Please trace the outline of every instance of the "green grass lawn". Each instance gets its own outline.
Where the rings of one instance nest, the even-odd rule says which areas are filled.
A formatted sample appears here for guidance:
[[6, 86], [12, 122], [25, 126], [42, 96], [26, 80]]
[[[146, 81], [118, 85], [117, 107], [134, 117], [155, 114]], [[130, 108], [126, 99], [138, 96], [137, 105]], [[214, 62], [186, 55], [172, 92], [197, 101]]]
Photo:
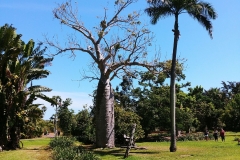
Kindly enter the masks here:
[[[236, 137], [240, 137], [240, 133], [231, 132], [226, 134], [226, 141], [221, 143], [221, 139], [217, 143], [213, 140], [205, 141], [177, 141], [177, 152], [169, 152], [170, 142], [149, 142], [137, 143], [138, 149], [132, 149], [129, 155], [128, 160], [155, 160], [164, 159], [168, 160], [175, 159], [180, 159], [203, 160], [208, 159], [216, 160], [214, 159], [221, 160], [233, 160], [240, 159], [240, 146], [237, 141], [233, 141]], [[115, 148], [117, 149], [96, 149], [94, 153], [98, 154], [101, 159], [107, 159], [112, 160], [119, 159], [123, 159], [124, 154], [126, 149]]]
[[50, 138], [35, 138], [37, 139], [32, 139], [20, 140], [22, 141], [24, 146], [22, 147], [24, 148], [12, 151], [6, 151], [0, 152], [0, 160], [50, 160], [51, 158], [51, 149], [50, 151], [48, 145], [50, 141]]
[[[148, 142], [136, 143], [138, 148], [139, 149], [131, 149], [127, 160], [155, 160], [164, 159], [168, 160], [177, 159], [206, 160], [204, 159], [221, 160], [235, 160], [240, 158], [240, 146], [237, 141], [233, 141], [236, 137], [240, 137], [240, 133], [230, 132], [226, 132], [226, 141], [221, 143], [221, 139], [217, 143], [213, 140], [205, 141], [177, 141], [177, 152], [169, 152], [170, 142]], [[23, 149], [12, 151], [8, 151], [0, 152], [0, 160], [51, 160], [51, 151], [48, 147], [49, 141], [50, 143], [50, 138], [37, 138], [35, 139], [22, 140], [24, 145]], [[100, 158], [104, 160], [110, 160], [123, 159], [126, 148], [115, 148], [113, 149], [93, 149], [94, 153]]]

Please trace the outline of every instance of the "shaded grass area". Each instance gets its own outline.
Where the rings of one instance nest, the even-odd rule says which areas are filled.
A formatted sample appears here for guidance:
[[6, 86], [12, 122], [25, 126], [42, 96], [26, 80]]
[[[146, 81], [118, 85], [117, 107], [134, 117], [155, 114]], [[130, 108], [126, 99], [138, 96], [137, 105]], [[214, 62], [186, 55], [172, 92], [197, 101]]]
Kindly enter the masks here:
[[51, 160], [51, 151], [48, 146], [50, 141], [50, 138], [38, 138], [34, 139], [27, 139], [21, 140], [23, 143], [23, 148], [21, 149], [10, 151], [6, 151], [0, 152], [0, 159], [3, 160]]

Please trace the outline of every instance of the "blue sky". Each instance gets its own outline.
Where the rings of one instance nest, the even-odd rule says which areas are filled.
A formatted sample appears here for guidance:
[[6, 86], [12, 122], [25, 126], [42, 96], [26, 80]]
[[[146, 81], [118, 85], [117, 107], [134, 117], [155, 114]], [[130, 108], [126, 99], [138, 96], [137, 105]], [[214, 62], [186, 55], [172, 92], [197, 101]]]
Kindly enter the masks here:
[[[218, 14], [218, 18], [213, 21], [213, 39], [210, 38], [206, 30], [195, 20], [190, 17], [186, 14], [180, 15], [179, 24], [181, 35], [178, 45], [178, 57], [187, 59], [185, 71], [186, 81], [190, 81], [192, 87], [200, 85], [207, 89], [214, 87], [221, 87], [221, 81], [240, 81], [240, 68], [239, 64], [240, 56], [240, 17], [239, 19], [240, 12], [239, 8], [240, 4], [240, 0], [206, 0], [214, 6]], [[44, 35], [50, 38], [58, 36], [63, 44], [66, 39], [68, 33], [75, 33], [69, 29], [60, 25], [60, 23], [53, 17], [52, 10], [57, 7], [57, 3], [66, 2], [62, 0], [43, 0], [39, 1], [27, 0], [1, 0], [0, 5], [0, 27], [6, 23], [11, 24], [17, 29], [17, 33], [23, 35], [22, 39], [26, 42], [32, 39], [37, 42], [44, 40]], [[75, 58], [71, 58], [68, 53], [55, 57], [52, 66], [47, 68], [51, 71], [51, 75], [46, 79], [39, 81], [35, 81], [34, 83], [48, 86], [54, 90], [50, 93], [46, 94], [50, 96], [57, 95], [61, 96], [63, 100], [70, 97], [74, 103], [70, 107], [76, 112], [82, 109], [82, 106], [87, 104], [88, 106], [92, 104], [92, 97], [89, 96], [96, 87], [97, 81], [89, 82], [88, 80], [80, 81], [82, 72], [90, 62], [90, 57], [81, 55], [81, 53], [77, 53]], [[173, 35], [172, 31], [174, 20], [172, 16], [161, 20], [154, 26], [149, 24], [149, 29], [156, 35], [150, 52], [154, 52], [154, 47], [160, 47], [162, 61], [166, 60], [171, 58], [173, 42]], [[82, 0], [75, 0], [76, 4], [79, 8], [79, 13], [82, 20], [87, 27], [91, 30], [94, 26], [99, 25], [100, 19], [97, 19], [97, 16], [103, 16], [104, 12], [103, 7], [109, 7], [109, 12], [114, 9], [109, 1], [99, 0], [92, 1]], [[147, 6], [146, 0], [141, 0], [128, 8], [128, 11], [139, 10], [144, 10]], [[41, 101], [48, 109], [44, 117], [47, 120], [53, 113], [53, 108], [47, 103]], [[140, 20], [145, 23], [149, 23], [149, 17], [144, 13]], [[54, 53], [54, 49], [50, 48], [46, 53]], [[113, 83], [114, 89], [118, 83], [117, 79]]]

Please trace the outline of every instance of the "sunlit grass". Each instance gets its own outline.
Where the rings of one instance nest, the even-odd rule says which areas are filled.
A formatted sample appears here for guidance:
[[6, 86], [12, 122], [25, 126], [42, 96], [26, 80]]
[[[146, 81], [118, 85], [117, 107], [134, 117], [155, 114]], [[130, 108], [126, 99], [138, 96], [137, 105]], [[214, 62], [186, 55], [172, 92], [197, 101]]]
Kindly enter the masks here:
[[[176, 159], [184, 159], [188, 160], [189, 159], [194, 160], [192, 159], [205, 160], [205, 159], [232, 160], [239, 159], [240, 153], [239, 155], [240, 147], [237, 141], [233, 141], [235, 137], [240, 137], [240, 133], [236, 133], [232, 134], [233, 132], [226, 134], [226, 140], [227, 141], [223, 142], [219, 139], [216, 143], [214, 140], [204, 141], [181, 141], [177, 142], [177, 152], [169, 152], [170, 142], [149, 142], [137, 143], [138, 149], [131, 149], [128, 160], [150, 160], [169, 159], [167, 160]], [[95, 150], [95, 153], [99, 155], [103, 159], [107, 159], [111, 160], [118, 159], [123, 159], [124, 154], [126, 149], [122, 149], [118, 148], [119, 149], [104, 149], [100, 150], [100, 149]]]
[[51, 149], [50, 151], [48, 145], [50, 141], [50, 138], [36, 138], [38, 139], [33, 139], [21, 140], [23, 143], [24, 147], [21, 149], [16, 150], [12, 151], [8, 151], [0, 152], [0, 159], [3, 160], [50, 160], [51, 158]]
[[[237, 141], [233, 141], [236, 137], [240, 137], [240, 133], [232, 132], [226, 132], [226, 141], [222, 142], [220, 138], [218, 142], [213, 141], [215, 140], [203, 141], [177, 141], [177, 152], [169, 152], [170, 142], [148, 142], [136, 143], [138, 148], [139, 149], [131, 149], [129, 156], [126, 160], [155, 160], [164, 159], [171, 160], [175, 159], [196, 160], [212, 160], [216, 159], [221, 160], [232, 160], [239, 159], [240, 154], [240, 146]], [[50, 138], [38, 138], [36, 139], [22, 140], [25, 148], [13, 151], [8, 151], [0, 152], [0, 160], [51, 160], [51, 151], [49, 147]], [[112, 149], [93, 149], [94, 153], [100, 158], [104, 160], [110, 160], [123, 159], [124, 154], [126, 150], [125, 148], [116, 148]], [[81, 145], [81, 143], [76, 143], [77, 145]], [[90, 146], [84, 146], [89, 147]]]

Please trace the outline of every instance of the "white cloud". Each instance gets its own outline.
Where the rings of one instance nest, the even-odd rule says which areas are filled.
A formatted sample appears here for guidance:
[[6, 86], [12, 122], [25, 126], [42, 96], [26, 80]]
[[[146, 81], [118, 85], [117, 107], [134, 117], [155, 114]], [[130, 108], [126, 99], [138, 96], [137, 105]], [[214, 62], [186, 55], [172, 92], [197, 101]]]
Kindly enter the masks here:
[[[67, 98], [71, 98], [72, 102], [72, 103], [69, 107], [69, 109], [73, 109], [75, 113], [76, 113], [81, 110], [82, 110], [84, 105], [91, 106], [92, 104], [92, 98], [89, 94], [81, 92], [65, 92], [58, 91], [54, 91], [45, 93], [44, 94], [50, 97], [55, 96], [60, 96], [64, 102]], [[49, 103], [40, 99], [38, 99], [33, 103], [42, 104], [47, 107], [47, 111], [45, 112], [44, 119], [49, 119], [55, 112], [55, 111], [52, 105]]]

